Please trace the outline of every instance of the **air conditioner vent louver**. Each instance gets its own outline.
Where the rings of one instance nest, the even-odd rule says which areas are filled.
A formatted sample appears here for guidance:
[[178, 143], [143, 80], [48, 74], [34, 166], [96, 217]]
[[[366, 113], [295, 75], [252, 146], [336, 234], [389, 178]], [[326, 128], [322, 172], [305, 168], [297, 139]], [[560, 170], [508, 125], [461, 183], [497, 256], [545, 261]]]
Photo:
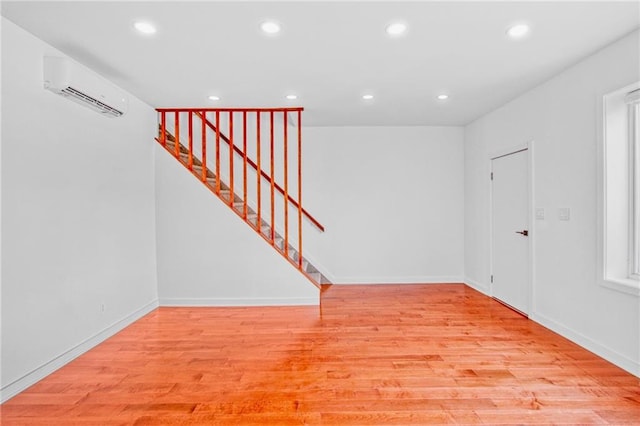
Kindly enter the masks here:
[[101, 113], [115, 117], [120, 117], [124, 113], [116, 109], [107, 105], [100, 101], [82, 92], [71, 87], [67, 87], [61, 92], [69, 96], [71, 96], [77, 99], [90, 104]]
[[48, 90], [100, 113], [107, 117], [121, 117], [128, 111], [128, 100], [122, 91], [111, 83], [87, 68], [66, 58], [58, 57], [44, 57], [43, 65], [44, 77], [44, 87]]

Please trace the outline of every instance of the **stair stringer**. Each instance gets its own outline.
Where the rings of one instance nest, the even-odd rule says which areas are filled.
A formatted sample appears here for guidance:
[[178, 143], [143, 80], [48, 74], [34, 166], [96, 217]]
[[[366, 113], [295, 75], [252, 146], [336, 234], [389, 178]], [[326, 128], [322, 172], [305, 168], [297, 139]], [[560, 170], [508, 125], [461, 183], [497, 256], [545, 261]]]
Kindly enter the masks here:
[[[303, 269], [299, 270], [297, 251], [290, 239], [289, 252], [285, 255], [284, 251], [283, 232], [280, 228], [281, 224], [277, 223], [275, 231], [279, 244], [272, 244], [269, 233], [258, 232], [255, 219], [249, 218], [245, 219], [240, 206], [238, 210], [232, 209], [239, 216], [261, 236], [271, 246], [306, 277], [311, 283], [320, 288], [324, 285], [331, 285], [333, 280], [329, 279], [329, 275], [323, 267], [318, 268], [320, 263], [311, 261], [309, 254], [305, 254], [303, 258]], [[212, 181], [205, 183], [201, 180], [202, 173], [201, 162], [197, 155], [197, 144], [194, 144], [195, 155], [192, 156], [193, 170], [189, 170], [189, 151], [183, 141], [188, 141], [188, 133], [180, 132], [179, 156], [175, 152], [175, 139], [174, 134], [176, 129], [168, 122], [165, 129], [165, 140], [166, 146], [161, 143], [162, 125], [159, 125], [156, 141], [162, 146], [202, 183], [217, 196], [229, 207], [229, 199], [227, 193], [216, 194], [215, 175], [211, 169], [207, 167], [207, 175]], [[223, 189], [229, 190], [227, 184], [229, 176], [221, 170], [220, 180]], [[253, 212], [255, 217], [256, 206], [254, 201], [250, 197], [247, 201], [247, 205]], [[227, 137], [221, 133], [221, 146], [224, 146], [223, 139]], [[207, 166], [211, 164], [213, 154], [209, 153], [210, 157]], [[243, 201], [236, 191], [235, 197], [239, 201]], [[263, 225], [270, 225], [265, 221], [263, 217]], [[241, 156], [233, 158], [241, 161]], [[263, 215], [267, 214], [263, 209]]]
[[[272, 242], [269, 224], [263, 219], [258, 232], [255, 210], [248, 199], [247, 204], [253, 217], [244, 216], [243, 207], [237, 206], [237, 208], [231, 207], [229, 198], [230, 190], [223, 179], [223, 175], [219, 176], [221, 192], [217, 192], [217, 183], [215, 175], [211, 169], [207, 168], [207, 182], [202, 181], [203, 172], [201, 159], [191, 155], [191, 169], [189, 163], [189, 150], [183, 143], [179, 143], [178, 154], [176, 156], [176, 140], [172, 133], [165, 131], [165, 145], [161, 142], [162, 129], [159, 125], [159, 136], [155, 140], [206, 187], [229, 207], [259, 234], [269, 244], [308, 279], [312, 283], [318, 288], [333, 283], [304, 256], [301, 270], [298, 264], [298, 252], [290, 242], [287, 253], [284, 249], [284, 239], [276, 226], [275, 238]], [[234, 200], [241, 204], [242, 200], [238, 194], [234, 194]]]
[[194, 184], [193, 177], [160, 146], [156, 146], [156, 165], [157, 199], [156, 219], [157, 223], [159, 296], [161, 305], [317, 305], [319, 301], [319, 291], [309, 284], [308, 280], [283, 260], [281, 255], [255, 236], [255, 231], [248, 227], [238, 215], [214, 197], [204, 185]]

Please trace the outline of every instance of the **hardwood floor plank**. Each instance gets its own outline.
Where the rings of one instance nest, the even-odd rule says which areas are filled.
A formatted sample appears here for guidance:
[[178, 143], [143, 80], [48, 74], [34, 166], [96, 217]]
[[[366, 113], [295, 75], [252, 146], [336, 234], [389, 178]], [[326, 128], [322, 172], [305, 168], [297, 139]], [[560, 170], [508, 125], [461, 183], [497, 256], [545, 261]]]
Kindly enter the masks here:
[[323, 293], [322, 308], [301, 307], [159, 308], [1, 406], [1, 425], [203, 425], [256, 424], [298, 425], [307, 424], [345, 425], [428, 424], [640, 424], [640, 380], [463, 284], [419, 285], [332, 286]]

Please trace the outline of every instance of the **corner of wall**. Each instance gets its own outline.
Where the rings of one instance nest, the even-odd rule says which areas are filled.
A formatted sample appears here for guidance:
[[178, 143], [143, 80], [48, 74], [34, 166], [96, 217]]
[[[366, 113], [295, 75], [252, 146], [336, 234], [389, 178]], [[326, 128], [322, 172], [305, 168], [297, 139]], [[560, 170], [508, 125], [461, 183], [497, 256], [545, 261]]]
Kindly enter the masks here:
[[[0, 332], [2, 328], [2, 270], [5, 270], [2, 266], [3, 262], [2, 249], [3, 244], [2, 228], [2, 195], [4, 192], [2, 188], [3, 183], [2, 180], [2, 133], [2, 113], [1, 115], [2, 108], [0, 103]], [[2, 374], [3, 374], [1, 366], [2, 353], [2, 340], [0, 337], [0, 385], [2, 382]], [[0, 66], [0, 93], [2, 93], [2, 67]], [[2, 27], [5, 19], [1, 16], [0, 21], [0, 34], [2, 34]], [[0, 389], [0, 404], [4, 401], [2, 397], [2, 392]], [[0, 59], [0, 63], [1, 65], [1, 57]]]
[[464, 284], [486, 295], [489, 295], [489, 286], [487, 285], [474, 280], [468, 277], [464, 277]]

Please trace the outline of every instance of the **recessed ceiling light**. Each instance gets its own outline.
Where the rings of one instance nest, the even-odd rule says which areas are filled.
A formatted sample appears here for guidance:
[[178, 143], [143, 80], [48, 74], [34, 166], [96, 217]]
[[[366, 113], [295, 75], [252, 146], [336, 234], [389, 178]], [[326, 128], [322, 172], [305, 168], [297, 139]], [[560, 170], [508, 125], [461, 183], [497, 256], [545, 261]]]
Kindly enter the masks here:
[[293, 94], [288, 94], [290, 95], [286, 95], [286, 99], [290, 100], [294, 100], [297, 99], [297, 95]]
[[362, 99], [367, 100], [372, 100], [374, 97], [374, 95], [370, 94], [366, 94], [362, 96]]
[[138, 31], [143, 34], [153, 34], [157, 32], [156, 27], [152, 24], [148, 22], [144, 21], [138, 21], [134, 23], [134, 28]]
[[275, 34], [279, 32], [280, 32], [281, 28], [280, 24], [274, 21], [266, 21], [261, 24], [261, 27], [262, 31], [268, 34]]
[[401, 35], [405, 33], [407, 29], [407, 25], [401, 22], [398, 22], [390, 24], [386, 27], [386, 31], [388, 35], [393, 36], [397, 36]]
[[208, 99], [213, 101], [217, 101], [220, 100], [220, 97], [215, 95], [212, 95], [208, 96]]
[[449, 95], [445, 94], [441, 94], [437, 96], [437, 99], [441, 100], [445, 100], [449, 98]]
[[516, 24], [509, 27], [506, 32], [509, 37], [513, 39], [520, 39], [524, 37], [529, 34], [530, 30], [530, 27], [526, 24]]

